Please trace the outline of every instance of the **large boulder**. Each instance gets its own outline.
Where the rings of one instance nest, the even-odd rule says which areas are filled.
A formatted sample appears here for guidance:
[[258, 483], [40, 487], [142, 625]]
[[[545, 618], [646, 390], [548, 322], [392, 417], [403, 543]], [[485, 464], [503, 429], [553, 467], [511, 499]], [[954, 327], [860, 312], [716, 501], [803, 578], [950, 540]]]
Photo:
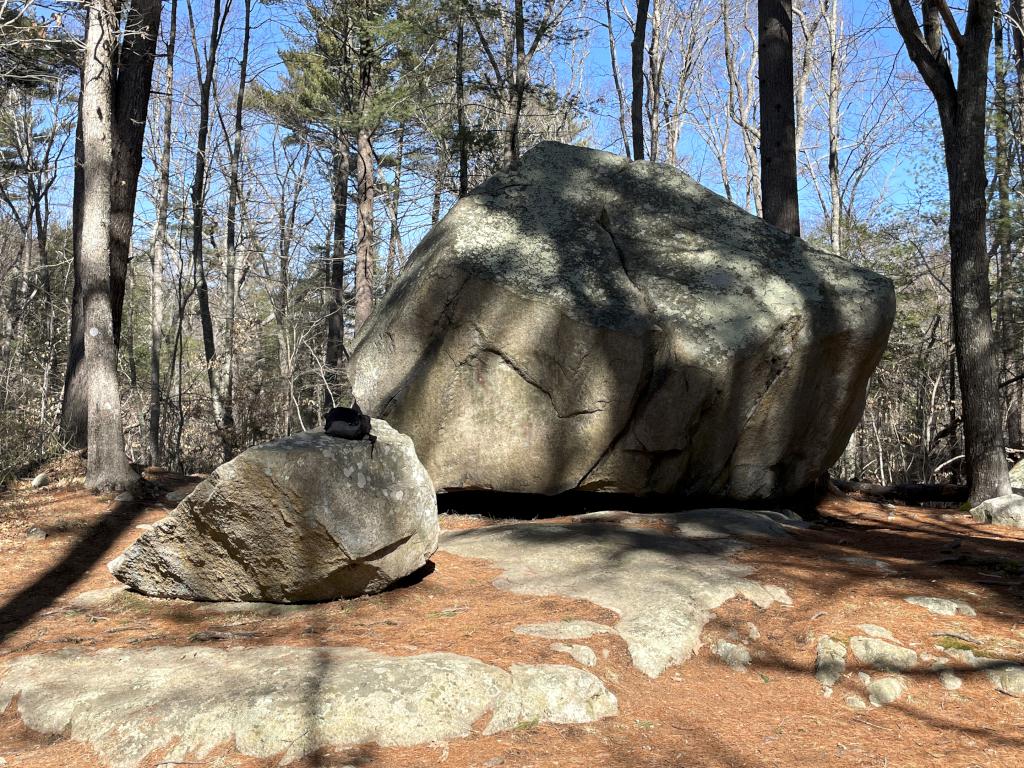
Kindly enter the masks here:
[[213, 601], [308, 602], [375, 593], [423, 566], [437, 547], [439, 531], [435, 492], [409, 438], [379, 420], [373, 420], [376, 447], [369, 442], [340, 439], [318, 432], [305, 432], [253, 448], [217, 468], [171, 514], [141, 536], [126, 552], [109, 565], [114, 576], [135, 590], [151, 596]]
[[419, 245], [398, 282], [356, 338], [351, 365], [355, 393], [362, 406], [410, 435], [438, 490], [477, 488], [550, 494], [575, 489], [759, 499], [792, 495], [811, 485], [839, 457], [862, 412], [867, 381], [884, 349], [895, 311], [894, 289], [887, 279], [781, 232], [705, 188], [675, 168], [568, 145], [545, 143], [524, 155], [519, 169], [496, 174], [459, 202]]

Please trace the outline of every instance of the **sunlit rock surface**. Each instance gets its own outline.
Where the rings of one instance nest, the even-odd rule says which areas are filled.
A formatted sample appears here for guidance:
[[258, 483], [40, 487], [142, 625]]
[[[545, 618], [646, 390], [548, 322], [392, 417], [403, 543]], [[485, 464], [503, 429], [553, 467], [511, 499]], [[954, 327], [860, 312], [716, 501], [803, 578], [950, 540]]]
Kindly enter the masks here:
[[345, 440], [314, 431], [298, 434], [250, 449], [216, 470], [170, 513], [109, 566], [114, 576], [135, 590], [151, 596], [216, 601], [308, 602], [375, 593], [422, 567], [435, 550], [439, 532], [435, 492], [409, 438], [379, 420], [372, 421], [377, 442]]
[[518, 170], [496, 174], [459, 202], [417, 248], [400, 278], [357, 337], [351, 367], [356, 397], [365, 409], [409, 435], [438, 489], [479, 488], [550, 494], [574, 489], [702, 495], [750, 499], [788, 496], [808, 487], [838, 458], [862, 412], [866, 384], [886, 344], [896, 305], [890, 281], [787, 235], [708, 190], [675, 168], [556, 143], [543, 143], [525, 155]]

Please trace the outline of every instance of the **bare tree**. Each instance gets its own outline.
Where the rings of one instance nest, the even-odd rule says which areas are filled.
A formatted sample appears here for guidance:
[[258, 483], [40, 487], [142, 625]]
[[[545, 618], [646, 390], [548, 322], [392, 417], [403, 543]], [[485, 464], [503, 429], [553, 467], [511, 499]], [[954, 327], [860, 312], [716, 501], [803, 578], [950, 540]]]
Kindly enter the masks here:
[[[991, 318], [988, 251], [986, 245], [986, 96], [995, 0], [969, 0], [965, 27], [962, 32], [945, 0], [924, 0], [920, 23], [909, 0], [889, 0], [895, 20], [910, 57], [934, 97], [941, 123], [949, 192], [949, 227], [953, 321], [964, 418], [965, 448], [970, 498], [974, 503], [1010, 493], [999, 402], [996, 350]], [[943, 42], [944, 27], [957, 57], [955, 76]]]
[[171, 96], [174, 84], [174, 62], [176, 34], [177, 0], [171, 0], [170, 15], [170, 25], [166, 50], [165, 87], [166, 98], [161, 131], [161, 150], [157, 188], [155, 219], [150, 255], [151, 277], [150, 312], [151, 339], [150, 344], [150, 395], [148, 423], [149, 462], [154, 465], [160, 465], [162, 459], [160, 426], [162, 401], [160, 357], [163, 340], [163, 263], [168, 221], [171, 151], [173, 113]]

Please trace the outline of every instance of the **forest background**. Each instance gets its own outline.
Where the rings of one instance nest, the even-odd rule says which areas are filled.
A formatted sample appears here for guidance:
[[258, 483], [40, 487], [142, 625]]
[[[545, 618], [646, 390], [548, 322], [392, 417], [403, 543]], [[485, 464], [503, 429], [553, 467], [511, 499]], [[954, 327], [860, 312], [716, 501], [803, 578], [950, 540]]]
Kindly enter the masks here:
[[[138, 195], [130, 231], [117, 355], [126, 448], [132, 461], [203, 472], [250, 445], [317, 424], [326, 406], [347, 402], [346, 349], [359, 324], [395, 281], [416, 243], [461, 195], [543, 139], [573, 142], [630, 154], [631, 45], [636, 7], [616, 0], [277, 0], [149, 0], [160, 20]], [[871, 383], [865, 415], [833, 474], [876, 483], [963, 481], [962, 417], [951, 326], [947, 190], [935, 104], [903, 49], [888, 3], [881, 0], [800, 0], [794, 3], [794, 86], [802, 230], [807, 240], [890, 276], [897, 287], [898, 311], [888, 350]], [[74, 2], [0, 3], [0, 482], [77, 443], [63, 382], [74, 352], [71, 226], [83, 8]], [[751, 212], [760, 214], [756, 1], [750, 0], [651, 0], [641, 62], [645, 83], [643, 128], [648, 158], [674, 165]], [[1020, 196], [1024, 167], [1024, 47], [1019, 0], [1011, 0], [997, 15], [989, 75], [989, 244], [1003, 424], [1011, 457], [1024, 456], [1024, 318]]]

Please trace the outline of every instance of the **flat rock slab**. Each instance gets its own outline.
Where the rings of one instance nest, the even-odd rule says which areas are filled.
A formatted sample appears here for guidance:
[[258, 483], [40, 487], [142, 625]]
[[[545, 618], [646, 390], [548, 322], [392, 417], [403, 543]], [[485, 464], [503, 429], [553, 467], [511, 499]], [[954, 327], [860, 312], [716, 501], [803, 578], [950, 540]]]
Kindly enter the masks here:
[[[748, 578], [753, 569], [729, 560], [728, 555], [744, 546], [733, 539], [689, 539], [678, 532], [629, 527], [620, 522], [564, 525], [532, 523], [504, 525], [442, 534], [439, 548], [457, 555], [486, 559], [504, 571], [494, 586], [522, 594], [559, 595], [587, 600], [616, 612], [620, 618], [614, 628], [627, 644], [634, 665], [653, 678], [669, 667], [685, 660], [700, 646], [700, 633], [714, 610], [731, 598], [742, 595], [764, 609], [776, 602], [791, 603], [784, 590], [775, 586], [764, 586]], [[687, 512], [659, 518], [684, 519]]]
[[925, 609], [934, 614], [948, 616], [958, 615], [969, 616], [975, 616], [976, 612], [970, 605], [963, 601], [950, 599], [922, 596], [910, 596], [903, 598], [905, 602]]
[[850, 648], [855, 657], [862, 662], [882, 671], [909, 671], [918, 665], [918, 655], [912, 650], [877, 638], [856, 636], [850, 639]]
[[615, 629], [609, 626], [584, 620], [572, 620], [519, 626], [514, 629], [515, 633], [550, 639], [567, 640], [585, 639], [596, 634], [615, 633]]
[[18, 695], [17, 710], [27, 727], [88, 743], [113, 768], [136, 768], [153, 750], [168, 750], [162, 760], [180, 761], [192, 756], [201, 760], [215, 746], [231, 741], [240, 753], [257, 757], [279, 756], [282, 765], [318, 748], [375, 743], [385, 746], [406, 746], [467, 736], [477, 720], [490, 713], [485, 735], [509, 730], [523, 723], [582, 723], [617, 714], [617, 699], [590, 672], [564, 665], [512, 665], [509, 671], [466, 657], [442, 652], [393, 658], [359, 648], [262, 647], [219, 649], [188, 647], [161, 647], [139, 650], [65, 651], [21, 657], [0, 669], [0, 711]]

